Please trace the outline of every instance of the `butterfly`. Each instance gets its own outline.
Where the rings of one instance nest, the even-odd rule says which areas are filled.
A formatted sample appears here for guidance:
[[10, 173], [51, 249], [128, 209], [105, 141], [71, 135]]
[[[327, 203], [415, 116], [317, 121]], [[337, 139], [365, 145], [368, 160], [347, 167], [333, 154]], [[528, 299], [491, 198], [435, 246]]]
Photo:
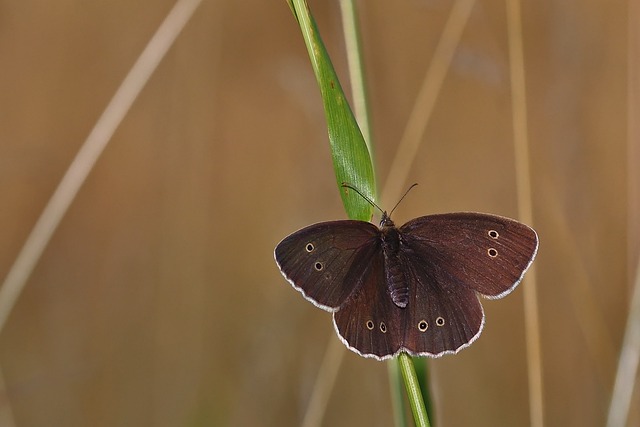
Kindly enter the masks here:
[[[492, 299], [502, 298], [511, 292], [520, 282], [536, 255], [538, 247], [538, 236], [532, 228], [515, 220], [491, 214], [464, 212], [429, 215], [416, 218], [399, 227], [395, 226], [389, 215], [383, 211], [379, 227], [367, 221], [342, 220], [317, 223], [298, 230], [282, 240], [274, 250], [275, 260], [284, 277], [308, 300], [320, 308], [333, 313], [333, 323], [338, 336], [347, 347], [361, 356], [384, 360], [405, 352], [411, 355], [437, 357], [466, 348], [478, 338], [483, 328], [485, 318], [479, 295]], [[342, 185], [355, 190], [376, 207], [374, 203], [349, 184]]]

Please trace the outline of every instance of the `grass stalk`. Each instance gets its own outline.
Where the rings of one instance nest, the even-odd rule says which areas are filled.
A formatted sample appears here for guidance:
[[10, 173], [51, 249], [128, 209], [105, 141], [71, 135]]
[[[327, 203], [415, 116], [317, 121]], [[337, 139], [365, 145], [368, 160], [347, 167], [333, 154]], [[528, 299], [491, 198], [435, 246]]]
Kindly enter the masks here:
[[[510, 78], [511, 86], [516, 178], [518, 209], [520, 218], [524, 223], [533, 224], [532, 203], [527, 117], [526, 87], [520, 0], [507, 0], [506, 4], [507, 14], [507, 25], [509, 49]], [[530, 427], [542, 427], [544, 422], [542, 373], [542, 360], [536, 274], [536, 268], [535, 263], [529, 270], [523, 287], [524, 298], [525, 331], [529, 393], [530, 419]]]

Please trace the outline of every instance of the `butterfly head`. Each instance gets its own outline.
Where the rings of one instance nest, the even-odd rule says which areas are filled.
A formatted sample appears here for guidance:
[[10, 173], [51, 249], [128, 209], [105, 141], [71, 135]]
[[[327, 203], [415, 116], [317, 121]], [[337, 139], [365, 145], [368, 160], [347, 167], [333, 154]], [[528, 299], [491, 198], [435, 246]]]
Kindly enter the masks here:
[[380, 222], [380, 228], [383, 229], [391, 227], [395, 228], [395, 223], [391, 220], [390, 216], [396, 208], [408, 193], [411, 189], [417, 185], [416, 183], [412, 184], [396, 204], [389, 214], [385, 211], [380, 208], [375, 202], [365, 195], [359, 190], [354, 186], [348, 183], [344, 182], [340, 185], [344, 188], [348, 188], [352, 189], [374, 207], [382, 212], [382, 216]]
[[380, 228], [395, 227], [394, 223], [391, 219], [389, 215], [386, 211], [383, 211], [383, 213], [380, 222]]

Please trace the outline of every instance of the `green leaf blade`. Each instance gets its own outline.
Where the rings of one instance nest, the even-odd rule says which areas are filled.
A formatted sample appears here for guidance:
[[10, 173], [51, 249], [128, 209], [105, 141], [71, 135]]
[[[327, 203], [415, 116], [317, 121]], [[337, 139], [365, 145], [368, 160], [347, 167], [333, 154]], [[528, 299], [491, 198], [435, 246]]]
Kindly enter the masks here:
[[[327, 123], [332, 158], [337, 184], [340, 188], [343, 182], [351, 184], [372, 200], [376, 200], [377, 192], [373, 164], [366, 144], [334, 69], [325, 47], [321, 39], [314, 21], [305, 2], [301, 0], [294, 0], [290, 5], [300, 25], [320, 89]], [[345, 191], [341, 188], [340, 192], [347, 215], [353, 219], [370, 221], [373, 207], [363, 198], [351, 191]]]

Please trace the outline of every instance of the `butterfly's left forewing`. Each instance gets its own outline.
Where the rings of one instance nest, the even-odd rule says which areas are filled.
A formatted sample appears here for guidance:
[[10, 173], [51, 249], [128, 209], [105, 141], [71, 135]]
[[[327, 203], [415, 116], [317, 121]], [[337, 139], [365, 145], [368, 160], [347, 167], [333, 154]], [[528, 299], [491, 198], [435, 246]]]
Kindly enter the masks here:
[[289, 282], [309, 300], [319, 307], [329, 311], [336, 311], [347, 299], [361, 283], [359, 279], [369, 264], [369, 260], [379, 248], [379, 229], [371, 223], [352, 220], [345, 220], [318, 223], [299, 230], [288, 236], [277, 245], [274, 255], [280, 269]]

